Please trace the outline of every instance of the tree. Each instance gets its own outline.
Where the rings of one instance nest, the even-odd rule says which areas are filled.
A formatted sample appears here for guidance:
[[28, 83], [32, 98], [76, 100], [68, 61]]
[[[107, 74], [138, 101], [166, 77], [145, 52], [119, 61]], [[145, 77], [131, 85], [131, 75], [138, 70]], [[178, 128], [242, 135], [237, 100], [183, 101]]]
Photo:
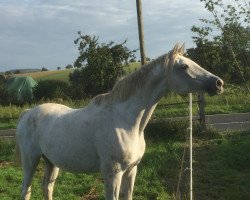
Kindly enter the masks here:
[[4, 74], [0, 74], [0, 85], [3, 85], [5, 83], [6, 79], [5, 75]]
[[22, 72], [19, 70], [15, 70], [14, 74], [20, 74]]
[[69, 64], [64, 68], [68, 69], [72, 69], [74, 67], [70, 64]]
[[44, 67], [43, 67], [41, 71], [48, 71], [48, 69]]
[[3, 104], [7, 103], [7, 102], [9, 98], [9, 96], [6, 90], [5, 85], [6, 78], [5, 75], [1, 74], [0, 75], [0, 105], [4, 105]]
[[134, 58], [134, 51], [129, 50], [125, 45], [126, 41], [120, 44], [116, 44], [112, 41], [107, 44], [103, 43], [99, 44], [98, 40], [99, 38], [95, 36], [92, 37], [88, 35], [82, 35], [81, 32], [78, 32], [79, 37], [75, 40], [75, 44], [78, 44], [79, 55], [74, 64], [74, 66], [79, 69], [70, 74], [69, 79], [72, 86], [72, 91], [77, 88], [78, 92], [74, 92], [77, 96], [77, 98], [81, 98], [86, 97], [97, 95], [97, 94], [107, 92], [112, 89], [113, 85], [119, 78], [125, 74], [125, 70], [124, 68], [128, 66], [128, 61], [132, 58]]
[[205, 8], [212, 14], [213, 18], [212, 20], [202, 19], [200, 20], [206, 25], [202, 27], [193, 26], [191, 30], [198, 35], [193, 37], [196, 47], [187, 50], [188, 55], [193, 59], [213, 72], [218, 74], [228, 81], [236, 83], [245, 83], [246, 79], [250, 77], [250, 65], [249, 67], [250, 59], [250, 31], [249, 24], [250, 20], [249, 7], [245, 1], [238, 0], [234, 0], [233, 4], [226, 4], [221, 0], [200, 0], [205, 3]]
[[10, 71], [6, 71], [5, 74], [7, 76], [11, 76], [9, 77], [13, 76], [13, 73]]
[[136, 62], [135, 58], [133, 58], [128, 61], [131, 63]]

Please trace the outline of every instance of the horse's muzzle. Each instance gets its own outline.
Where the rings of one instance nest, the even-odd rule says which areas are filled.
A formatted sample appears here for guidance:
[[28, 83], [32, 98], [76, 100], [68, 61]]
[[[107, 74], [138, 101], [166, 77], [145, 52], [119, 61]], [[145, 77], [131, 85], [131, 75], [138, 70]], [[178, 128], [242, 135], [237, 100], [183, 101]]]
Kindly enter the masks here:
[[224, 84], [223, 80], [219, 78], [218, 79], [216, 82], [217, 94], [221, 94], [223, 92], [224, 88], [223, 89]]
[[211, 79], [213, 80], [210, 80], [207, 86], [207, 90], [208, 94], [212, 95], [221, 94], [223, 92], [224, 88], [223, 89], [224, 84], [223, 80], [217, 77], [213, 78]]

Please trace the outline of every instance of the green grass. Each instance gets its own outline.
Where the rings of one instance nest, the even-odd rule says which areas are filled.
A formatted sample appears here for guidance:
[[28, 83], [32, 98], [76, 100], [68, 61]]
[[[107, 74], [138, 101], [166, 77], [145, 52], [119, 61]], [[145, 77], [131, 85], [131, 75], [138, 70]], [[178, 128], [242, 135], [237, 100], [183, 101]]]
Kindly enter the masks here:
[[36, 78], [35, 80], [37, 81], [42, 80], [58, 80], [67, 81], [65, 82], [69, 81], [69, 74], [73, 72], [73, 70], [61, 70], [59, 71], [58, 72], [58, 73], [53, 74], [45, 76], [40, 78]]
[[[246, 132], [224, 133], [210, 132], [203, 134], [195, 133], [194, 148], [194, 198], [205, 200], [217, 199], [224, 200], [245, 200], [250, 198], [250, 181], [249, 183], [250, 175], [249, 165], [250, 161], [250, 131]], [[138, 167], [138, 171], [134, 193], [134, 200], [173, 200], [176, 194], [179, 172], [183, 150], [188, 144], [182, 139], [167, 137], [157, 137], [166, 133], [162, 132], [154, 132], [147, 130], [146, 135], [147, 146], [146, 152], [141, 162]], [[103, 181], [100, 174], [73, 174], [61, 171], [58, 178], [55, 186], [54, 199], [59, 200], [99, 199], [104, 200], [104, 196]], [[0, 199], [7, 200], [20, 199], [20, 189], [22, 174], [21, 168], [12, 167], [12, 163], [14, 142], [7, 140], [0, 140]], [[32, 195], [33, 199], [42, 199], [42, 195], [40, 187], [43, 171], [43, 166], [42, 162], [37, 170], [33, 185]], [[182, 178], [180, 186], [181, 199], [188, 199], [189, 171], [185, 169], [182, 174]], [[188, 149], [186, 150], [183, 169], [189, 168], [188, 157]]]
[[11, 129], [16, 128], [17, 120], [15, 119], [5, 119], [7, 120], [3, 119], [0, 119], [0, 130], [7, 129]]
[[[210, 199], [245, 200], [250, 198], [250, 181], [250, 172], [249, 168], [250, 158], [250, 154], [249, 150], [250, 146], [250, 132], [246, 132], [241, 134], [234, 133], [212, 141], [208, 143], [207, 141], [203, 144], [196, 147], [195, 151], [197, 158], [195, 162], [194, 168], [195, 172], [194, 182], [197, 182], [196, 189], [196, 196], [200, 196], [197, 199], [209, 200]], [[207, 191], [204, 193], [201, 191]]]
[[141, 66], [141, 63], [139, 62], [131, 62], [133, 63], [129, 63], [129, 67], [127, 68], [125, 68], [127, 74], [134, 72], [135, 70]]
[[[36, 104], [26, 104], [22, 106], [11, 105], [7, 106], [1, 106], [0, 104], [0, 130], [2, 129], [15, 128], [19, 116], [24, 110], [35, 107], [35, 106], [43, 103], [47, 103], [44, 101], [43, 102], [39, 102]], [[69, 101], [67, 101], [63, 102], [64, 105], [74, 108], [78, 108], [86, 106], [88, 104], [89, 100], [87, 99], [88, 100]], [[54, 100], [52, 101], [48, 101], [51, 102], [58, 103], [63, 103], [61, 102], [56, 101], [58, 100]]]

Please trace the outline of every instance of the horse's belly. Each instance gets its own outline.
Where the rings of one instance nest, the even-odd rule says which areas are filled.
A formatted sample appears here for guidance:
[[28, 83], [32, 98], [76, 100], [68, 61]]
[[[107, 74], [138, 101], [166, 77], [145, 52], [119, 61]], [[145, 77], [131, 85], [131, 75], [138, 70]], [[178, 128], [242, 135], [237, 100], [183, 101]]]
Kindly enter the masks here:
[[43, 153], [53, 164], [62, 169], [71, 172], [94, 172], [99, 171], [100, 167], [100, 162], [99, 157], [97, 154], [93, 145], [88, 145], [86, 144], [82, 146], [78, 145], [75, 145], [69, 144], [67, 145], [59, 145], [47, 146], [46, 148], [42, 148]]
[[80, 157], [76, 156], [68, 157], [57, 155], [57, 157], [55, 158], [45, 154], [45, 155], [53, 164], [61, 169], [62, 169], [69, 172], [96, 172], [100, 170], [100, 164], [99, 159], [95, 157], [89, 158]]
[[98, 172], [100, 169], [99, 161], [98, 163], [95, 159], [95, 161], [89, 160], [85, 162], [80, 162], [76, 160], [73, 162], [69, 161], [69, 162], [66, 160], [67, 161], [55, 163], [55, 165], [59, 167], [59, 168], [69, 172], [86, 172], [84, 173]]

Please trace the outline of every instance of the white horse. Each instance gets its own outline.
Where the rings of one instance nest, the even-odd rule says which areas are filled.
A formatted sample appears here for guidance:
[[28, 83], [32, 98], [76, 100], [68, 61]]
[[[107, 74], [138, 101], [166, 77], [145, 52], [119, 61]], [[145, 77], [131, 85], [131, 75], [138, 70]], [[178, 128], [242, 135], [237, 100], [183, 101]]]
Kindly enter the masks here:
[[161, 97], [170, 91], [174, 91], [181, 94], [193, 92], [207, 92], [212, 95], [223, 92], [223, 81], [216, 76], [205, 70], [191, 60], [183, 56], [184, 50], [184, 46], [175, 45], [172, 51], [145, 65], [117, 82], [111, 92], [94, 97], [87, 107], [79, 109], [72, 109], [63, 105], [50, 103], [40, 105], [23, 113], [19, 120], [17, 128], [17, 142], [20, 150], [23, 169], [22, 199], [29, 200], [31, 193], [31, 182], [40, 158], [43, 157], [45, 161], [45, 173], [42, 184], [45, 199], [52, 200], [53, 187], [60, 168], [70, 172], [92, 172], [101, 171], [104, 180], [105, 188], [105, 198], [108, 200], [118, 200], [118, 198], [128, 200], [132, 199], [133, 188], [137, 171], [137, 166], [142, 158], [145, 150], [144, 130], [157, 104]]

